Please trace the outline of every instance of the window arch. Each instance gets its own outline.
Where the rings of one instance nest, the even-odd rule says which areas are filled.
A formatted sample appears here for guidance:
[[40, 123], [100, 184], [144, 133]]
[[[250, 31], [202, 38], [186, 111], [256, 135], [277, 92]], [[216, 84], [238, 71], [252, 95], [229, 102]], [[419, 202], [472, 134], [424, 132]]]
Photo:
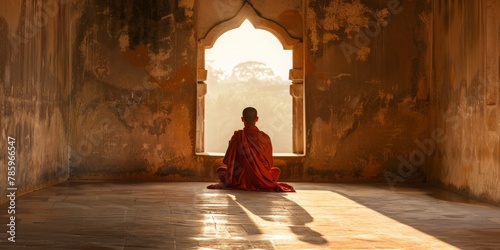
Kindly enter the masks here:
[[296, 154], [304, 154], [304, 113], [303, 82], [303, 43], [297, 39], [291, 37], [284, 28], [272, 21], [260, 17], [255, 11], [252, 6], [246, 3], [240, 10], [236, 16], [215, 26], [208, 32], [204, 38], [198, 40], [197, 77], [197, 106], [196, 129], [196, 153], [204, 153], [205, 117], [205, 96], [207, 92], [207, 71], [205, 67], [205, 50], [212, 48], [218, 37], [230, 30], [240, 27], [243, 22], [248, 19], [256, 29], [262, 29], [271, 33], [278, 39], [285, 49], [292, 50], [292, 67], [289, 72], [289, 80], [291, 80], [290, 91], [292, 98], [292, 152]]

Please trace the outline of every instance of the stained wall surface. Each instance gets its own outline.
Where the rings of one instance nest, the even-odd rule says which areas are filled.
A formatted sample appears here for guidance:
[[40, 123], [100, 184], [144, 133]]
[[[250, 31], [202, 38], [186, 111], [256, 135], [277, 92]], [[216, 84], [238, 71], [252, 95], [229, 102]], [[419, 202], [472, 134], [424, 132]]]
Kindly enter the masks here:
[[[243, 5], [244, 1], [168, 1], [168, 4], [156, 5], [152, 2], [116, 1], [88, 1], [76, 3], [72, 41], [73, 79], [71, 118], [71, 178], [78, 179], [124, 178], [158, 180], [214, 180], [214, 169], [220, 164], [221, 157], [197, 156], [194, 149], [196, 138], [196, 59], [197, 41], [205, 36], [210, 29], [234, 16]], [[304, 42], [306, 155], [302, 157], [277, 157], [276, 164], [281, 167], [283, 180], [304, 181], [383, 181], [393, 185], [406, 181], [421, 181], [423, 177], [422, 165], [404, 167], [412, 151], [417, 147], [413, 142], [418, 138], [426, 138], [428, 131], [428, 79], [421, 69], [427, 55], [423, 37], [414, 30], [424, 30], [418, 17], [422, 3], [414, 1], [404, 2], [375, 0], [346, 2], [342, 1], [261, 1], [247, 1], [260, 16], [281, 25], [291, 36]]]
[[[303, 58], [305, 114], [305, 156], [277, 157], [275, 162], [282, 170], [282, 179], [288, 181], [369, 181], [384, 182], [393, 187], [402, 183], [431, 181], [494, 202], [500, 202], [499, 180], [498, 37], [498, 5], [497, 1], [363, 0], [356, 1], [284, 0], [271, 1], [253, 0], [100, 1], [96, 0], [74, 1], [1, 1], [0, 5], [0, 48], [0, 77], [2, 92], [2, 139], [12, 135], [17, 141], [19, 187], [24, 193], [66, 179], [110, 179], [200, 181], [215, 180], [214, 171], [221, 163], [221, 156], [196, 155], [197, 81], [198, 42], [213, 28], [233, 18], [245, 4], [251, 6], [258, 15], [283, 27], [291, 37], [298, 39], [304, 44]], [[2, 143], [2, 151], [6, 152], [6, 144]], [[7, 177], [4, 170], [0, 178]]]
[[[70, 85], [68, 74], [70, 45], [68, 37], [69, 26], [66, 21], [69, 16], [69, 6], [68, 1], [40, 1], [32, 0], [16, 1], [0, 0], [0, 99], [0, 122], [2, 129], [2, 140], [0, 144], [0, 161], [2, 165], [0, 173], [1, 184], [0, 203], [8, 199], [6, 187], [12, 187], [17, 188], [16, 195], [20, 195], [46, 186], [68, 180], [68, 156], [67, 152], [68, 142], [69, 93]], [[8, 152], [15, 152], [15, 169], [9, 169], [15, 171], [14, 183], [8, 182]], [[9, 136], [15, 139], [15, 144], [8, 145]], [[8, 148], [14, 146], [15, 150]]]
[[72, 101], [71, 118], [71, 145], [73, 150], [70, 161], [70, 173], [72, 179], [167, 179], [176, 180], [209, 179], [209, 170], [196, 160], [193, 149], [195, 129], [196, 93], [196, 50], [194, 1], [108, 1], [88, 0], [75, 3], [72, 31], [73, 88], [71, 94]]
[[343, 181], [364, 180], [386, 182], [391, 186], [412, 181], [423, 181], [424, 175], [422, 168], [425, 164], [419, 159], [414, 159], [414, 151], [418, 146], [415, 141], [428, 135], [428, 102], [429, 80], [425, 72], [424, 63], [427, 57], [427, 27], [423, 20], [419, 18], [420, 12], [426, 7], [422, 1], [321, 1], [308, 0], [305, 7], [305, 35], [306, 48], [305, 83], [307, 154], [302, 164], [303, 179], [311, 181], [322, 180]]
[[500, 203], [500, 118], [499, 99], [500, 85], [499, 81], [500, 73], [499, 63], [500, 55], [499, 47], [500, 41], [500, 3], [496, 1], [434, 1], [432, 6], [433, 34], [433, 52], [431, 65], [433, 77], [432, 106], [432, 128], [444, 131], [443, 140], [437, 146], [432, 164], [427, 171], [430, 180], [448, 187], [485, 200]]

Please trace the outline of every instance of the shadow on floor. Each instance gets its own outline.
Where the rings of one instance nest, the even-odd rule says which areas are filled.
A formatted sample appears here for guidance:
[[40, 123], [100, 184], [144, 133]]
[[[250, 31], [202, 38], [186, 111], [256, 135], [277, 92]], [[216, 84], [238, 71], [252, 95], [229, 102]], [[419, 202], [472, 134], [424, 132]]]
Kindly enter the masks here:
[[232, 194], [235, 202], [248, 211], [266, 221], [283, 224], [289, 227], [292, 232], [296, 235], [298, 239], [304, 242], [317, 245], [326, 244], [327, 240], [323, 238], [321, 234], [309, 228], [306, 224], [313, 222], [313, 217], [304, 209], [296, 203], [286, 198], [287, 194], [279, 193], [266, 193], [242, 191], [233, 191]]
[[[325, 184], [325, 190], [337, 194], [390, 218], [449, 244], [462, 249], [466, 248], [479, 249], [500, 249], [500, 207], [472, 199], [464, 195], [456, 193], [437, 187], [425, 184], [415, 184], [403, 185], [393, 190], [383, 184], [337, 184], [333, 185]], [[319, 184], [312, 184], [316, 191]], [[306, 188], [310, 184], [306, 184], [301, 188]]]

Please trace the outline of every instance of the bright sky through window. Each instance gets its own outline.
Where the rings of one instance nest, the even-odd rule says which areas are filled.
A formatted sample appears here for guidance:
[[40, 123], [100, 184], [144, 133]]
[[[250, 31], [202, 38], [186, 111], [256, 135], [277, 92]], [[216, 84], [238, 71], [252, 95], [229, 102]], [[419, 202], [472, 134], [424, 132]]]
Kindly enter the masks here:
[[283, 50], [283, 46], [274, 35], [267, 31], [254, 28], [250, 21], [245, 20], [239, 28], [231, 30], [221, 35], [217, 40], [213, 48], [205, 50], [205, 57], [206, 61], [211, 63], [212, 67], [223, 70], [225, 72], [229, 72], [238, 64], [244, 61], [256, 61], [264, 63], [273, 70], [275, 74], [284, 80], [288, 80], [288, 75], [291, 68], [292, 56], [291, 50]]
[[265, 30], [255, 29], [249, 21], [245, 20], [240, 27], [226, 32], [219, 37], [212, 48], [205, 51], [205, 64], [208, 71], [207, 80], [207, 93], [205, 97], [205, 151], [224, 153], [228, 145], [228, 141], [236, 130], [244, 128], [240, 118], [242, 109], [249, 106], [255, 107], [259, 113], [259, 119], [257, 126], [271, 137], [274, 153], [292, 153], [292, 101], [289, 91], [290, 81], [287, 76], [292, 66], [292, 50], [284, 50], [279, 40], [271, 33]]

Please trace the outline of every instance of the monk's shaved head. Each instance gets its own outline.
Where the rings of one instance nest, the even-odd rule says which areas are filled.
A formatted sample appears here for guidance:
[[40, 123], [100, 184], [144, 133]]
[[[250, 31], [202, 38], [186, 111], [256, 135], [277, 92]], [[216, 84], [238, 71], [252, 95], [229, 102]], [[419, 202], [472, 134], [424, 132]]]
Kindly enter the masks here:
[[244, 109], [242, 113], [242, 118], [244, 119], [245, 125], [254, 125], [258, 118], [257, 111], [255, 108], [251, 107], [248, 107]]

